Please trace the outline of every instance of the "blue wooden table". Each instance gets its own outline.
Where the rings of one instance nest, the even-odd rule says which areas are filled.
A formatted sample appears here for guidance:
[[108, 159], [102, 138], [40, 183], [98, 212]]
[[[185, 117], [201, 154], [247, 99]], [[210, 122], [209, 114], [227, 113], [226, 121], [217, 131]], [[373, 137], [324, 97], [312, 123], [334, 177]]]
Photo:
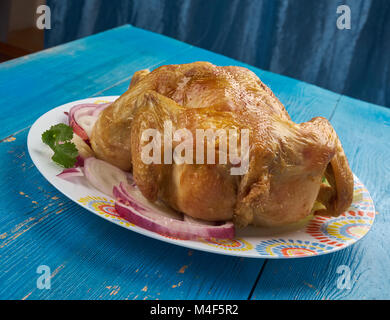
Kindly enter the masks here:
[[[0, 182], [0, 299], [390, 299], [390, 109], [356, 100], [289, 78], [257, 69], [220, 55], [203, 50], [175, 40], [127, 25], [38, 53], [0, 64]], [[30, 126], [41, 115], [54, 107], [77, 99], [106, 95], [120, 95], [125, 91], [134, 72], [146, 68], [152, 69], [162, 65], [193, 62], [198, 60], [209, 61], [218, 65], [241, 65], [250, 68], [270, 87], [285, 105], [294, 122], [304, 122], [315, 116], [324, 116], [330, 120], [341, 139], [353, 170], [370, 191], [376, 205], [377, 215], [373, 228], [365, 238], [347, 249], [324, 256], [291, 260], [275, 260], [247, 259], [217, 255], [191, 250], [150, 239], [112, 224], [90, 213], [69, 200], [49, 184], [33, 165], [27, 151], [26, 139]], [[51, 271], [51, 289], [37, 288], [37, 267], [47, 265]], [[340, 277], [350, 277], [350, 287], [337, 285]]]

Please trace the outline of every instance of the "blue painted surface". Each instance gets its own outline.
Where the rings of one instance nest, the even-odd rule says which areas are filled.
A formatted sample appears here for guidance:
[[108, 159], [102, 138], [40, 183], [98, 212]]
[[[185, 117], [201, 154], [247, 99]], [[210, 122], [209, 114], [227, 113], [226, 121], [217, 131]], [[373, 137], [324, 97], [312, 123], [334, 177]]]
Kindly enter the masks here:
[[[128, 86], [132, 73], [136, 70], [165, 64], [207, 60], [220, 65], [244, 65], [238, 61], [129, 26], [120, 28], [21, 59], [0, 65], [0, 79], [11, 79], [7, 82], [0, 81], [0, 102], [3, 112], [0, 129], [0, 181], [0, 298], [5, 299], [271, 299], [339, 299], [390, 298], [390, 244], [387, 232], [390, 228], [390, 168], [387, 160], [390, 156], [390, 110], [346, 97], [303, 82], [251, 67], [282, 101], [295, 121], [302, 122], [319, 115], [329, 118], [340, 136], [354, 171], [370, 190], [379, 214], [371, 232], [361, 241], [345, 250], [325, 256], [296, 260], [273, 261], [235, 258], [194, 251], [153, 240], [108, 223], [71, 202], [44, 180], [32, 163], [27, 153], [26, 140], [29, 127], [39, 115], [62, 103], [90, 96], [121, 94]], [[52, 272], [52, 289], [40, 291], [35, 284], [38, 277], [36, 270], [39, 265], [48, 265]], [[350, 290], [337, 289], [337, 267], [345, 264], [351, 271], [352, 286]]]
[[[53, 26], [46, 33], [46, 46], [49, 47], [128, 23], [138, 27], [169, 36], [196, 46], [220, 53], [263, 69], [293, 77], [344, 94], [385, 106], [390, 107], [390, 88], [389, 84], [390, 66], [390, 2], [386, 0], [215, 0], [118, 0], [48, 0], [47, 4], [51, 7]], [[348, 5], [351, 10], [351, 30], [339, 30], [336, 25], [338, 15], [336, 11], [339, 5]]]
[[[377, 213], [373, 227], [369, 233], [358, 243], [339, 252], [326, 256], [294, 261], [267, 261], [262, 276], [254, 291], [253, 299], [390, 299], [390, 275], [388, 271], [390, 267], [390, 240], [388, 236], [388, 231], [390, 227], [390, 166], [388, 161], [390, 154], [390, 110], [385, 108], [342, 96], [332, 117], [331, 121], [342, 142], [350, 164], [353, 171], [367, 187], [374, 201]], [[342, 266], [349, 268], [350, 289], [339, 289], [337, 283], [341, 276], [346, 275], [345, 272], [337, 273], [337, 269]]]

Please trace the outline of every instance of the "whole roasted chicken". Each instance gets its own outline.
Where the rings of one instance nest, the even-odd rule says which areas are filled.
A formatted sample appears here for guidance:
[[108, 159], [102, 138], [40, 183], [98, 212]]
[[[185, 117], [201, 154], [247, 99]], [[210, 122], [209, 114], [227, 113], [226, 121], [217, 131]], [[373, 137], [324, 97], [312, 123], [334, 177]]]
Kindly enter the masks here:
[[[312, 214], [338, 216], [350, 206], [353, 194], [353, 177], [341, 144], [335, 131], [325, 118], [317, 117], [308, 122], [297, 124], [292, 121], [284, 107], [269, 88], [252, 72], [245, 68], [231, 66], [219, 67], [207, 62], [197, 62], [189, 64], [163, 66], [151, 72], [144, 70], [135, 73], [128, 90], [109, 107], [102, 112], [93, 128], [90, 143], [97, 157], [132, 173], [135, 181], [143, 195], [150, 201], [161, 200], [169, 206], [192, 217], [209, 221], [232, 220], [238, 226], [254, 225], [259, 226], [279, 226], [297, 222]], [[249, 142], [248, 165], [246, 172], [240, 175], [232, 175], [230, 169], [236, 165], [232, 161], [224, 163], [197, 163], [194, 159], [193, 163], [145, 163], [142, 158], [142, 147], [149, 141], [144, 141], [143, 132], [151, 128], [163, 133], [165, 121], [170, 121], [173, 130], [184, 128], [196, 135], [195, 129], [245, 129], [249, 131]], [[179, 141], [167, 146], [163, 139], [161, 148], [166, 152], [173, 152]], [[217, 140], [215, 147], [217, 158], [220, 145]]]

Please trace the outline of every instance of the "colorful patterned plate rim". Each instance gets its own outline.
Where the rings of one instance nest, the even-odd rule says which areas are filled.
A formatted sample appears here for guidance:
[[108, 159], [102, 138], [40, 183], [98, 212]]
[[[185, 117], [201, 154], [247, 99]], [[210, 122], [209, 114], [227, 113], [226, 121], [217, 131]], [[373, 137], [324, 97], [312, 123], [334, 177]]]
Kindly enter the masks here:
[[275, 229], [266, 229], [250, 227], [237, 231], [237, 237], [232, 240], [210, 240], [200, 239], [196, 241], [182, 240], [164, 236], [144, 229], [127, 222], [118, 216], [114, 207], [114, 200], [98, 191], [94, 188], [82, 177], [73, 182], [65, 181], [55, 176], [62, 170], [51, 161], [51, 150], [41, 142], [41, 134], [51, 126], [67, 120], [64, 111], [68, 111], [73, 105], [81, 103], [102, 103], [114, 101], [118, 96], [106, 96], [80, 100], [65, 104], [49, 111], [40, 117], [32, 126], [29, 132], [27, 143], [30, 156], [34, 164], [45, 178], [56, 188], [70, 199], [95, 214], [111, 222], [133, 231], [152, 238], [185, 247], [220, 254], [256, 258], [296, 258], [320, 255], [337, 251], [347, 247], [362, 238], [370, 230], [375, 218], [375, 208], [369, 192], [355, 175], [354, 198], [351, 208], [339, 217], [333, 218], [317, 216], [302, 225]]

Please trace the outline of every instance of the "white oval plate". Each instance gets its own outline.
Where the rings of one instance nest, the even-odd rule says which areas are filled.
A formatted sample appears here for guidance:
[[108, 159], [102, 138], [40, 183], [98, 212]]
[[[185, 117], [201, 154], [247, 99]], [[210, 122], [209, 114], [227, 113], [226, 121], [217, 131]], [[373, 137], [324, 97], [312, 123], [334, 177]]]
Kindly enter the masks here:
[[114, 200], [95, 189], [82, 176], [71, 182], [62, 179], [55, 176], [63, 170], [51, 160], [52, 152], [49, 147], [42, 143], [41, 138], [42, 133], [57, 123], [67, 123], [67, 116], [63, 113], [76, 104], [87, 103], [103, 103], [115, 101], [119, 96], [106, 96], [85, 99], [72, 102], [53, 109], [41, 116], [32, 126], [29, 132], [27, 143], [29, 153], [34, 164], [45, 178], [56, 188], [70, 199], [90, 211], [111, 222], [130, 230], [152, 238], [185, 247], [215, 253], [242, 257], [263, 258], [293, 258], [320, 255], [334, 252], [347, 247], [362, 238], [369, 230], [374, 222], [375, 210], [373, 202], [368, 191], [355, 175], [354, 200], [350, 208], [339, 217], [333, 218], [317, 216], [305, 224], [286, 228], [268, 229], [249, 227], [237, 231], [236, 238], [232, 240], [226, 239], [218, 239], [210, 240], [200, 239], [196, 241], [190, 240], [182, 240], [164, 236], [144, 229], [128, 222], [117, 215], [114, 206]]

